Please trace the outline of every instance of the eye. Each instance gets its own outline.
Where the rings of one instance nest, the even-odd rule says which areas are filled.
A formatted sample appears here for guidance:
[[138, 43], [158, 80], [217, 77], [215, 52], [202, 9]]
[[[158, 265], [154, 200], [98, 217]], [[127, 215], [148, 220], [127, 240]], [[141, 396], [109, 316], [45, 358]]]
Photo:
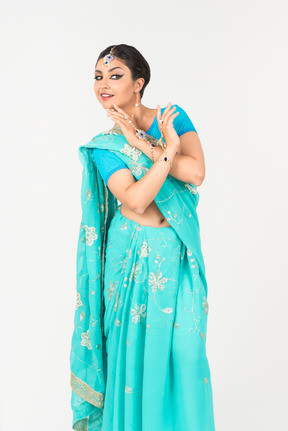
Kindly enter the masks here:
[[[111, 75], [111, 79], [113, 76], [118, 77], [115, 79], [120, 79], [123, 75], [122, 75], [115, 74]], [[101, 78], [102, 80], [102, 76], [100, 75], [96, 75], [98, 76], [94, 76], [95, 81], [96, 80], [100, 80], [97, 78]]]
[[115, 79], [118, 79], [122, 77], [124, 75], [115, 74], [111, 76], [116, 76], [117, 78]]

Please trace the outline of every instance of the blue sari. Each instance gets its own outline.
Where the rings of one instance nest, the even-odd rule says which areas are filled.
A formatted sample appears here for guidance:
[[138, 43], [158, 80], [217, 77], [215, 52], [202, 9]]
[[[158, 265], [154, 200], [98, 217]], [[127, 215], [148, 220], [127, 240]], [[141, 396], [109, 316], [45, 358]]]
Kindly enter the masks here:
[[[110, 150], [123, 160], [137, 181], [151, 168], [152, 162], [143, 152], [128, 143], [119, 126], [115, 126], [111, 129], [97, 135], [87, 144], [79, 147], [79, 156], [83, 166], [81, 196], [82, 214], [77, 251], [77, 274], [76, 307], [70, 357], [73, 420], [72, 428], [79, 431], [215, 431], [210, 369], [206, 353], [206, 340], [208, 309], [205, 269], [201, 246], [199, 223], [196, 209], [200, 197], [195, 185], [182, 182], [168, 174], [154, 201], [171, 226], [158, 228], [142, 225], [123, 216], [115, 198], [102, 179], [93, 158], [92, 151], [94, 147]], [[146, 138], [159, 145], [158, 140], [147, 134]]]

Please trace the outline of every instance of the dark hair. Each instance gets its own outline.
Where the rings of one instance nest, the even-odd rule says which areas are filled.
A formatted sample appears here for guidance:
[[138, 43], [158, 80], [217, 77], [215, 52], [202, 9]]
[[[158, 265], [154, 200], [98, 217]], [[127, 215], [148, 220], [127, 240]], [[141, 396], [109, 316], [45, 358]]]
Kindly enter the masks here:
[[143, 86], [140, 92], [140, 99], [143, 96], [145, 88], [148, 84], [150, 80], [150, 68], [148, 63], [140, 52], [134, 47], [129, 45], [123, 44], [117, 45], [111, 45], [101, 52], [96, 62], [96, 66], [100, 58], [102, 58], [106, 55], [110, 53], [111, 48], [114, 46], [113, 55], [122, 61], [129, 68], [131, 72], [132, 80], [135, 81], [139, 78], [143, 78], [145, 81]]

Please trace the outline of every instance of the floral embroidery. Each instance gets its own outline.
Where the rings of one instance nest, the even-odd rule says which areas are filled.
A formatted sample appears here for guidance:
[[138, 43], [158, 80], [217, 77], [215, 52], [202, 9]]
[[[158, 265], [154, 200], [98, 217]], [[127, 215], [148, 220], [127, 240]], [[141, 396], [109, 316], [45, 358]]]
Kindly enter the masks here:
[[115, 325], [119, 327], [121, 326], [121, 324], [120, 320], [116, 318], [115, 321]]
[[81, 333], [81, 339], [82, 337], [81, 345], [84, 346], [85, 346], [90, 350], [92, 349], [90, 339], [89, 332], [89, 328], [85, 334], [85, 332]]
[[134, 147], [129, 144], [125, 143], [123, 149], [120, 149], [120, 152], [131, 158], [133, 161], [137, 161], [140, 155], [141, 156], [143, 153], [138, 148]]
[[132, 393], [133, 389], [131, 387], [125, 386], [125, 392], [128, 393]]
[[82, 304], [83, 306], [81, 299], [80, 294], [78, 291], [76, 294], [76, 310], [78, 310], [78, 309]]
[[132, 308], [130, 312], [131, 315], [133, 315], [132, 320], [133, 323], [137, 323], [142, 321], [141, 318], [145, 318], [146, 316], [146, 311], [145, 313], [146, 308], [146, 304], [141, 304], [141, 306], [140, 307], [138, 303], [135, 304], [135, 309]]
[[156, 292], [157, 290], [158, 289], [163, 291], [165, 287], [164, 284], [165, 283], [168, 281], [168, 278], [164, 277], [162, 277], [162, 272], [159, 270], [157, 270], [157, 273], [150, 272], [149, 277], [148, 283], [152, 286], [152, 292]]
[[173, 312], [173, 308], [169, 307], [162, 309], [163, 312], [169, 314]]
[[204, 313], [207, 314], [208, 314], [208, 308], [209, 308], [208, 304], [206, 300], [206, 298], [207, 297], [203, 296], [204, 302], [203, 301], [202, 305], [204, 309]]
[[140, 163], [131, 163], [130, 169], [132, 173], [136, 175], [137, 177], [141, 175], [146, 173], [148, 170], [148, 168], [147, 168]]
[[118, 306], [122, 306], [123, 304], [122, 299], [120, 302], [120, 297], [118, 292], [117, 292], [115, 301], [114, 306], [114, 311], [117, 311]]
[[86, 238], [86, 243], [88, 246], [92, 246], [94, 241], [95, 240], [99, 237], [98, 236], [95, 231], [95, 227], [89, 227], [86, 225], [84, 225]]
[[137, 253], [141, 256], [139, 257], [148, 257], [148, 252], [151, 252], [151, 247], [149, 246], [148, 245], [147, 241], [145, 241], [141, 244], [143, 245], [140, 247], [140, 251], [139, 253], [139, 249]]
[[205, 384], [209, 383], [208, 382], [208, 380], [205, 376], [204, 378]]
[[109, 300], [111, 300], [115, 289], [117, 287], [118, 281], [117, 279], [113, 285], [113, 282], [111, 281], [109, 281], [109, 286], [110, 286], [107, 290]]
[[196, 186], [192, 185], [192, 186], [188, 183], [186, 183], [185, 186], [192, 194], [196, 194], [198, 193], [197, 188]]
[[127, 221], [121, 226], [121, 230], [126, 230], [127, 228]]
[[89, 189], [87, 190], [86, 191], [86, 199], [89, 200], [91, 196], [92, 193], [90, 189]]
[[136, 280], [137, 272], [138, 272], [141, 267], [141, 266], [140, 262], [135, 263], [137, 264], [133, 263], [130, 276], [129, 279], [129, 281], [132, 281], [133, 278], [135, 282]]
[[126, 265], [129, 258], [131, 258], [132, 254], [132, 250], [131, 249], [127, 249], [126, 252], [126, 256], [124, 261], [123, 262], [121, 275], [122, 274], [125, 272]]

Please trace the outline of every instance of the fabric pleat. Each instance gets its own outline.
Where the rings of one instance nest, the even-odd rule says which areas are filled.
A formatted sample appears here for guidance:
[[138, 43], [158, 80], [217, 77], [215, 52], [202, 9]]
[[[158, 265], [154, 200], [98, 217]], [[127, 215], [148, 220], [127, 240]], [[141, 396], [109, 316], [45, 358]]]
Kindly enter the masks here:
[[107, 360], [108, 366], [104, 409], [103, 414], [103, 431], [165, 431], [215, 431], [210, 370], [206, 352], [206, 341], [208, 306], [196, 261], [172, 227], [159, 227], [144, 226], [121, 215], [121, 205], [113, 218], [109, 229], [106, 250], [104, 285], [105, 310], [104, 328], [107, 339]]

